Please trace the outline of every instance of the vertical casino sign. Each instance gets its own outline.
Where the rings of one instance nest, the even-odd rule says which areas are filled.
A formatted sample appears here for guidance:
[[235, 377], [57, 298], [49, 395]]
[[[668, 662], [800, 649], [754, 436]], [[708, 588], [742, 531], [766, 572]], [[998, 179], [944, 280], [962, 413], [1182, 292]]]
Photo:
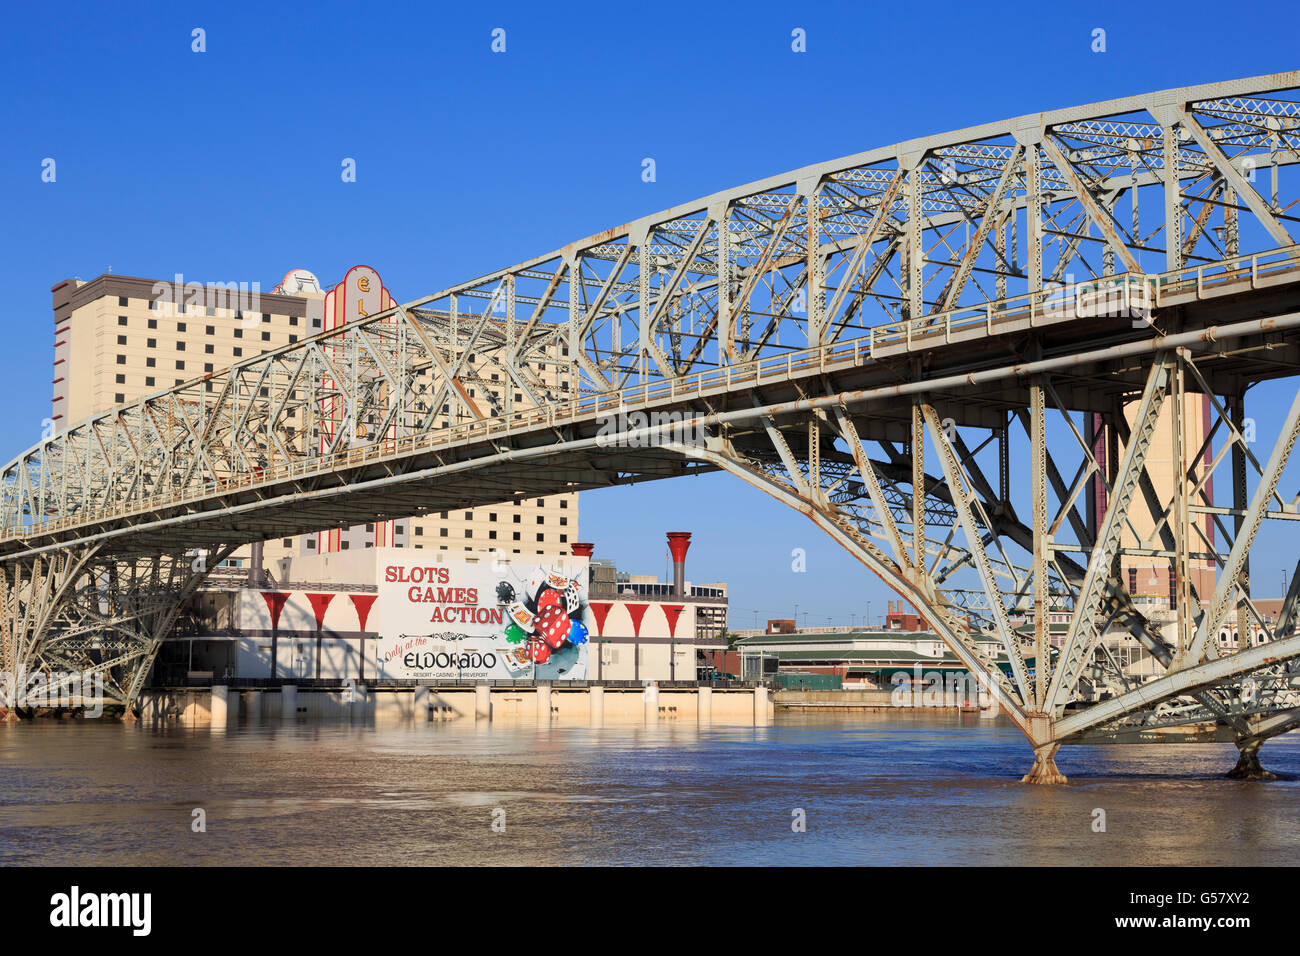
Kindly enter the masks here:
[[[367, 265], [356, 265], [348, 270], [341, 281], [325, 295], [323, 310], [323, 328], [329, 330], [354, 322], [393, 307], [396, 303], [375, 269]], [[324, 404], [321, 424], [320, 450], [323, 455], [334, 445], [336, 433], [341, 429], [350, 429], [349, 445], [367, 444], [395, 436], [391, 428], [385, 437], [372, 433], [373, 423], [348, 421], [345, 403], [340, 398], [330, 398]], [[336, 366], [356, 368], [354, 364], [346, 362], [347, 350], [355, 344], [348, 341], [348, 332], [328, 339], [324, 349]], [[374, 538], [370, 543], [375, 547], [384, 547], [393, 544], [393, 521], [375, 522]], [[341, 551], [341, 535], [338, 528], [320, 534], [320, 550], [329, 554]], [[322, 385], [327, 392], [338, 390], [339, 383], [344, 394], [354, 395], [358, 394], [356, 382], [336, 383], [327, 376]]]
[[376, 553], [379, 595], [376, 605], [379, 642], [376, 661], [381, 677], [392, 679], [504, 679], [583, 680], [589, 676], [589, 634], [595, 623], [588, 601], [588, 558], [566, 556], [539, 563], [513, 561], [501, 556], [427, 558], [410, 549], [378, 549]]

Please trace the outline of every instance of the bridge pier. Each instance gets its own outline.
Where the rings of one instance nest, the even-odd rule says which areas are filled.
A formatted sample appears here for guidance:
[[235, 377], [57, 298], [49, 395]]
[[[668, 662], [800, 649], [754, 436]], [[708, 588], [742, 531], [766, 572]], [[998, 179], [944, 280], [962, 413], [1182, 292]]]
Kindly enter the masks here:
[[1060, 772], [1055, 763], [1054, 757], [1059, 747], [1059, 743], [1051, 743], [1034, 748], [1035, 758], [1031, 771], [1022, 778], [1022, 783], [1033, 784], [1064, 784], [1068, 782], [1067, 778]]
[[1261, 739], [1237, 743], [1240, 751], [1238, 761], [1234, 768], [1227, 773], [1226, 777], [1233, 779], [1261, 781], [1273, 781], [1278, 779], [1276, 774], [1262, 767], [1258, 754], [1263, 742]]

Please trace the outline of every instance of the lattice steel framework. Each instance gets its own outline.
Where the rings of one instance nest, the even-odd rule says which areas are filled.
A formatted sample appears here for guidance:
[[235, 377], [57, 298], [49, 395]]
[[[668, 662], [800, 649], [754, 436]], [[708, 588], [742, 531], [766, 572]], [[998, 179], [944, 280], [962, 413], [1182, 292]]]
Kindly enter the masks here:
[[[918, 607], [1030, 738], [1038, 755], [1032, 780], [1058, 780], [1053, 757], [1061, 742], [1213, 736], [1236, 741], [1251, 772], [1260, 740], [1292, 725], [1296, 596], [1270, 621], [1250, 601], [1248, 556], [1263, 519], [1292, 520], [1297, 502], [1281, 491], [1298, 418], [1294, 404], [1263, 463], [1243, 436], [1245, 392], [1260, 382], [1295, 374], [1300, 251], [1295, 247], [1300, 74], [1288, 73], [1132, 97], [920, 139], [797, 170], [644, 218], [87, 419], [22, 454], [4, 469], [0, 505], [6, 667], [46, 667], [92, 632], [101, 660], [120, 654], [107, 623], [74, 623], [63, 611], [105, 568], [170, 563], [242, 542], [362, 520], [722, 469], [802, 511]], [[1147, 455], [1162, 409], [1180, 423], [1190, 395], [1210, 395], [1214, 418], [1203, 448], [1181, 448], [1178, 474], [1154, 480]], [[1179, 590], [1173, 634], [1144, 617], [1118, 572], [1125, 557], [1168, 563]], [[1164, 676], [1140, 685], [1113, 658], [1115, 633], [1158, 662]], [[1267, 634], [1266, 644], [1224, 655], [1215, 636], [1230, 613]], [[1188, 561], [1219, 567], [1213, 593], [1195, 594]], [[1069, 615], [1068, 633], [1054, 642], [1046, 624], [1051, 612]], [[1131, 506], [1139, 498], [1156, 520], [1152, 530], [1135, 526]], [[489, 362], [505, 374], [499, 383], [479, 372]], [[141, 635], [171, 623], [155, 613]], [[196, 586], [182, 574], [168, 593]], [[1003, 661], [984, 651], [996, 639]]]

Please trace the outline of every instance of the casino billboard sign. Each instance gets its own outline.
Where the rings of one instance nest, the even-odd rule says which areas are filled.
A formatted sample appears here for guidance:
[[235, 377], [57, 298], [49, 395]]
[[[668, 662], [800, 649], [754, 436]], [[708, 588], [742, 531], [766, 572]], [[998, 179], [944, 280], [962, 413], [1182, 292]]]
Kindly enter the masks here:
[[393, 679], [511, 679], [578, 680], [588, 678], [589, 635], [595, 623], [587, 600], [588, 558], [561, 556], [538, 563], [515, 561], [500, 553], [461, 557], [429, 556], [412, 549], [376, 549], [378, 591], [376, 627], [380, 635], [376, 662], [382, 677]]

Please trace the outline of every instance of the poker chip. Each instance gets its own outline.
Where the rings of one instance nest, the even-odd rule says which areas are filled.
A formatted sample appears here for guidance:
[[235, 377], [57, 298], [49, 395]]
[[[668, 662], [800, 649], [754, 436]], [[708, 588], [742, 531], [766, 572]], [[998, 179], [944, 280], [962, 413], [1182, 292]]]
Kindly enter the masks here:
[[510, 623], [505, 629], [504, 633], [507, 641], [512, 644], [521, 644], [525, 639], [526, 635], [523, 629], [514, 623]]
[[498, 582], [496, 589], [496, 599], [498, 604], [507, 605], [514, 603], [516, 600], [516, 594], [512, 585], [506, 581]]
[[588, 643], [588, 629], [581, 621], [573, 620], [570, 632], [568, 638], [569, 642], [575, 645], [582, 645]]

